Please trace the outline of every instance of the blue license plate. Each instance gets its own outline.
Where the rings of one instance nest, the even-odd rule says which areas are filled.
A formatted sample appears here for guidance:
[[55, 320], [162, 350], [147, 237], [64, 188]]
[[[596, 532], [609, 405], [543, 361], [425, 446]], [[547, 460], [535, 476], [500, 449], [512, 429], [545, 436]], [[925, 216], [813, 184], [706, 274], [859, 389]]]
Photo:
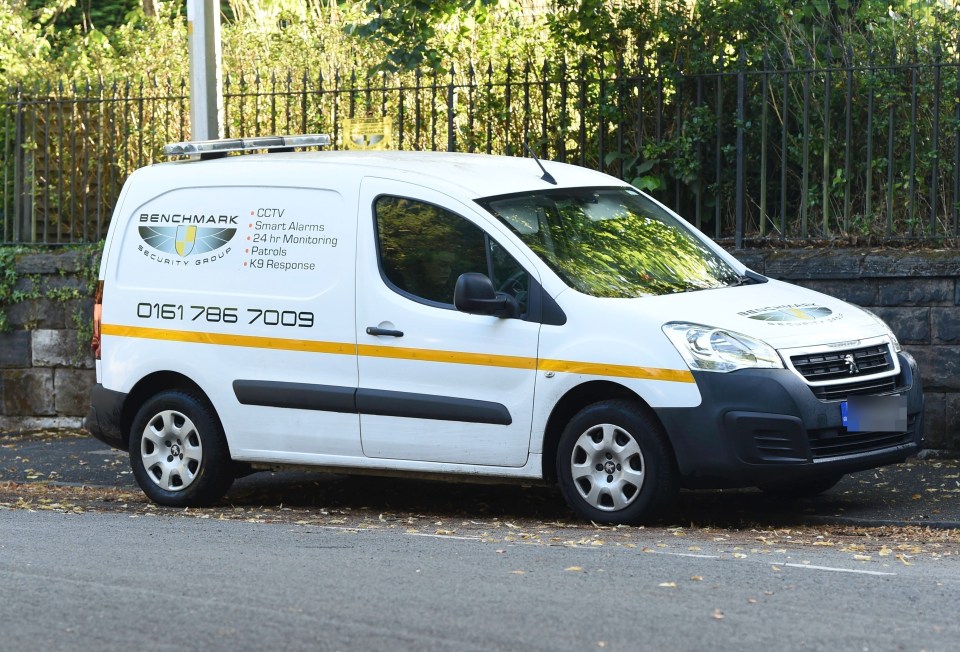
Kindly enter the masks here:
[[853, 396], [842, 402], [841, 409], [842, 425], [850, 432], [907, 432], [907, 397], [903, 395], [891, 396]]

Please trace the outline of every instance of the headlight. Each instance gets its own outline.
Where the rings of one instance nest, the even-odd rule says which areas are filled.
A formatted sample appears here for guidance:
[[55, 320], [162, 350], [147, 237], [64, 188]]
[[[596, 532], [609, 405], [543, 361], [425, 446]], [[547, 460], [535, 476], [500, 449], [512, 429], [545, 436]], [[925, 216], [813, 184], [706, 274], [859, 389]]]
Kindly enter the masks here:
[[757, 339], [738, 333], [703, 325], [687, 323], [668, 323], [663, 326], [664, 332], [692, 370], [727, 372], [745, 368], [784, 368], [783, 363], [779, 355], [771, 346]]
[[869, 316], [873, 318], [878, 325], [885, 330], [893, 345], [895, 352], [900, 352], [902, 349], [896, 336], [892, 330], [883, 320], [870, 310], [860, 307], [861, 310]]

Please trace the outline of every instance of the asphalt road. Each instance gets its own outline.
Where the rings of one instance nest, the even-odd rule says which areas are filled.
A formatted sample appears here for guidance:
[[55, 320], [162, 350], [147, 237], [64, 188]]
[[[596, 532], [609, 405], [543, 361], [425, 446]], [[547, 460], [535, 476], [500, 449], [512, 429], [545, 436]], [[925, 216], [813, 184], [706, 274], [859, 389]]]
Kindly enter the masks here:
[[239, 480], [222, 505], [205, 510], [174, 510], [152, 507], [134, 487], [126, 457], [87, 437], [34, 436], [0, 438], [0, 652], [30, 650], [473, 650], [954, 650], [960, 637], [955, 598], [960, 594], [960, 540], [951, 530], [804, 526], [822, 519], [855, 523], [892, 516], [904, 522], [958, 519], [954, 496], [960, 487], [957, 463], [930, 460], [853, 476], [819, 499], [784, 503], [756, 491], [684, 492], [673, 525], [642, 528], [600, 528], [574, 520], [554, 488], [474, 485], [295, 473], [258, 474]]
[[554, 545], [490, 542], [470, 537], [412, 535], [401, 531], [283, 526], [165, 516], [132, 518], [116, 514], [75, 515], [0, 510], [0, 622], [4, 623], [1, 650], [505, 650], [954, 650], [960, 635], [955, 600], [960, 591], [960, 566], [955, 559], [925, 559], [912, 564], [859, 564], [837, 550], [810, 548], [766, 554], [738, 553], [728, 544], [686, 540], [667, 545], [640, 537], [635, 547]]

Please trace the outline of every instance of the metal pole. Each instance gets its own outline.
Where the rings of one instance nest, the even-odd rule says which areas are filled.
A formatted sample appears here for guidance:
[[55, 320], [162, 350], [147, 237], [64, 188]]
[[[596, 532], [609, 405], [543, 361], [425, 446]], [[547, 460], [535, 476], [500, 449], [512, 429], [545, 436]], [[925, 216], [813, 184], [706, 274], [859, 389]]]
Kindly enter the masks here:
[[936, 236], [938, 194], [938, 167], [940, 152], [940, 115], [942, 50], [939, 41], [935, 47], [934, 80], [934, 101], [932, 135], [930, 202], [930, 229], [928, 234], [931, 238]]
[[190, 58], [191, 140], [203, 140], [220, 138], [223, 131], [223, 108], [219, 3], [212, 0], [187, 0], [188, 44]]
[[741, 49], [738, 65], [737, 84], [736, 150], [737, 154], [736, 169], [736, 187], [735, 191], [736, 213], [735, 236], [735, 246], [738, 251], [743, 248], [744, 232], [744, 195], [745, 173], [744, 134], [745, 74], [744, 70], [746, 61], [745, 50]]
[[803, 105], [802, 132], [803, 136], [802, 149], [802, 175], [800, 201], [801, 225], [801, 237], [805, 239], [808, 237], [808, 212], [809, 154], [809, 126], [811, 69], [813, 65], [811, 52], [806, 49], [804, 60], [806, 69], [804, 73], [803, 84]]
[[768, 106], [769, 64], [768, 53], [764, 49], [763, 58], [763, 70], [761, 78], [761, 134], [760, 193], [759, 220], [759, 230], [761, 238], [766, 235], [767, 227], [767, 196], [768, 192], [767, 183], [768, 155]]
[[830, 203], [830, 156], [831, 106], [831, 89], [832, 79], [831, 70], [832, 62], [828, 46], [824, 85], [824, 115], [823, 138], [822, 167], [822, 222], [821, 233], [822, 237], [828, 237], [829, 233]]
[[450, 80], [448, 85], [447, 100], [447, 134], [448, 138], [447, 149], [448, 152], [455, 152], [457, 147], [456, 142], [456, 131], [455, 118], [456, 96], [455, 73], [455, 66], [451, 63], [450, 72]]

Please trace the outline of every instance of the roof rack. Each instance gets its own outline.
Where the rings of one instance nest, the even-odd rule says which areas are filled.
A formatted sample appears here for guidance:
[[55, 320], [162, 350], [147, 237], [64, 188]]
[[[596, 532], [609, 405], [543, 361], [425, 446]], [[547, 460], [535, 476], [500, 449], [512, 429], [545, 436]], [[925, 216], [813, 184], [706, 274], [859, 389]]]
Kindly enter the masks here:
[[206, 140], [202, 141], [189, 141], [165, 144], [164, 149], [164, 156], [198, 156], [202, 160], [224, 157], [231, 152], [242, 152], [256, 150], [280, 151], [293, 151], [295, 147], [319, 147], [331, 145], [331, 137], [326, 134], [306, 134], [298, 135], [267, 136], [246, 138]]

